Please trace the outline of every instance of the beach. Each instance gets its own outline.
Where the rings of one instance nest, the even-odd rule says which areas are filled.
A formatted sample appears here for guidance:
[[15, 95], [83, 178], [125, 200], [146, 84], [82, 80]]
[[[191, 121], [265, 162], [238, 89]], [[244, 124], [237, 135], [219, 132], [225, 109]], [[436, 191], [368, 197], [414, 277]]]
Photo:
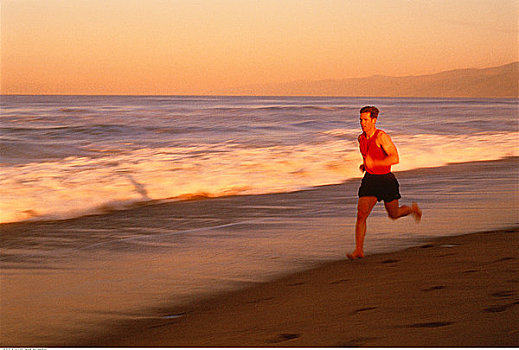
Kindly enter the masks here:
[[507, 230], [469, 234], [432, 240], [422, 245], [397, 252], [373, 255], [353, 262], [346, 260], [330, 263], [274, 281], [260, 284], [237, 292], [220, 295], [192, 305], [161, 309], [160, 313], [166, 317], [114, 325], [109, 329], [112, 334], [104, 334], [67, 345], [156, 347], [161, 346], [231, 347], [235, 346], [276, 347], [280, 346], [299, 347], [359, 347], [438, 347], [519, 346], [519, 229]]
[[[353, 277], [364, 265], [373, 267], [373, 277], [362, 280], [368, 289], [375, 283], [381, 283], [382, 292], [387, 286], [387, 274], [406, 266], [416, 279], [407, 282], [421, 287], [412, 298], [418, 310], [416, 321], [408, 324], [444, 322], [442, 317], [420, 314], [422, 302], [427, 302], [432, 295], [466, 290], [464, 286], [421, 293], [421, 289], [448, 286], [447, 282], [431, 282], [428, 269], [437, 269], [441, 260], [426, 255], [432, 252], [446, 256], [445, 264], [460, 273], [502, 258], [514, 257], [509, 249], [517, 249], [517, 243], [502, 236], [501, 247], [485, 248], [484, 234], [463, 252], [471, 259], [458, 261], [450, 248], [414, 249], [413, 263], [376, 263], [369, 265], [369, 261], [397, 261], [403, 249], [427, 245], [430, 240], [473, 232], [494, 231], [518, 227], [516, 158], [496, 161], [455, 164], [444, 167], [396, 173], [401, 183], [405, 185], [407, 202], [416, 197], [425, 213], [419, 225], [411, 217], [393, 221], [387, 218], [383, 205], [377, 205], [369, 219], [365, 248], [368, 258], [351, 264], [344, 256], [354, 248], [354, 220], [357, 180], [295, 192], [254, 196], [237, 196], [159, 203], [67, 220], [22, 222], [2, 225], [1, 293], [1, 337], [3, 346], [51, 346], [109, 344], [120, 326], [150, 322], [154, 325], [182, 320], [187, 305], [197, 306], [205, 300], [254, 287], [334, 261], [346, 270], [338, 272], [334, 281], [348, 280], [343, 289], [329, 290], [342, 300], [358, 300], [345, 313], [388, 304], [376, 302], [377, 296], [355, 289], [359, 283]], [[501, 275], [498, 281], [489, 280], [486, 273], [460, 274], [473, 279], [487, 302], [480, 301], [477, 310], [501, 306], [500, 301], [489, 297], [490, 293], [510, 292], [503, 304], [514, 303], [513, 275], [516, 271], [505, 264], [516, 264], [516, 260], [508, 259], [496, 265], [503, 269], [492, 273], [491, 279]], [[302, 283], [298, 288], [281, 291], [284, 299], [276, 301], [269, 296], [253, 298], [277, 305], [291, 300], [292, 292], [307, 293]], [[338, 323], [326, 313], [317, 312], [322, 318], [323, 328]], [[260, 317], [263, 304], [257, 304], [258, 313], [252, 318], [272, 322]], [[405, 275], [391, 276], [398, 285]], [[233, 318], [243, 313], [236, 309], [228, 314]], [[493, 192], [480, 192], [491, 185]], [[282, 335], [284, 327], [274, 324]], [[241, 341], [242, 328], [235, 336]], [[460, 277], [455, 274], [448, 278], [455, 280]], [[515, 305], [505, 312], [515, 312]], [[453, 300], [467, 297], [463, 293]], [[377, 259], [381, 253], [390, 255]], [[320, 290], [319, 281], [313, 286]], [[400, 313], [397, 307], [390, 312]]]

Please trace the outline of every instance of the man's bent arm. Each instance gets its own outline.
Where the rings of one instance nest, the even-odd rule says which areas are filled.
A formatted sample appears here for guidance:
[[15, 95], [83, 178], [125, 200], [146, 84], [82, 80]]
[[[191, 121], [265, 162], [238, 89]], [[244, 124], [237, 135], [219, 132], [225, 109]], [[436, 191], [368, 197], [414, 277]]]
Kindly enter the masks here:
[[394, 165], [399, 163], [399, 157], [398, 152], [396, 147], [393, 143], [389, 135], [385, 133], [380, 133], [379, 140], [382, 147], [387, 156], [382, 160], [376, 160], [370, 159], [371, 166], [389, 166]]
[[381, 161], [385, 163], [380, 165], [394, 165], [399, 163], [399, 157], [398, 152], [396, 147], [393, 143], [389, 135], [385, 133], [383, 133], [380, 137], [380, 143], [387, 156], [384, 160]]

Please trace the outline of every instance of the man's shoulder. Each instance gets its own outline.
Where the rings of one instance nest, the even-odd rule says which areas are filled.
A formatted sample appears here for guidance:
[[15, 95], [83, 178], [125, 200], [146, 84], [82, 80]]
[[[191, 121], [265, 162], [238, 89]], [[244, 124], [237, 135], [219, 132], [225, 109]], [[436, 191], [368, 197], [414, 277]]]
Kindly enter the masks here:
[[376, 130], [378, 130], [377, 139], [378, 140], [383, 139], [389, 136], [384, 130], [378, 129]]
[[378, 133], [375, 142], [376, 140], [377, 145], [381, 146], [390, 142], [391, 142], [391, 138], [390, 137], [385, 131], [378, 129]]
[[380, 146], [384, 147], [385, 148], [389, 147], [394, 146], [393, 142], [390, 136], [385, 132], [381, 130], [380, 131], [377, 136], [376, 143]]

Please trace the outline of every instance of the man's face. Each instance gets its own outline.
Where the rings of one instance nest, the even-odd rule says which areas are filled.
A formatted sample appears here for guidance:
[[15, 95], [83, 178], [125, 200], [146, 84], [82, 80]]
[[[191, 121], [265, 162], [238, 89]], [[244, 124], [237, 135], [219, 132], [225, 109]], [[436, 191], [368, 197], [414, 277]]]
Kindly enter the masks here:
[[365, 112], [360, 114], [360, 122], [363, 132], [369, 132], [375, 129], [375, 124], [377, 119], [375, 118], [372, 119], [370, 116], [370, 112]]

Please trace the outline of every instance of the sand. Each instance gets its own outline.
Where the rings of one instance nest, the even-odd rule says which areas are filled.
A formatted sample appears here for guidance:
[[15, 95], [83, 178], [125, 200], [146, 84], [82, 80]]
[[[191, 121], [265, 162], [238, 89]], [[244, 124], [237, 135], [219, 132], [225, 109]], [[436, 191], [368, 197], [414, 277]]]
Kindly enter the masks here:
[[182, 308], [175, 307], [159, 310], [158, 314], [168, 317], [132, 321], [127, 323], [107, 325], [106, 333], [79, 340], [70, 345], [93, 346], [175, 347], [180, 346], [213, 347], [255, 346], [262, 347], [320, 347], [335, 346], [348, 347], [363, 346], [368, 347], [519, 346], [519, 228], [501, 231], [478, 233], [438, 239], [400, 252], [373, 255], [353, 262], [346, 260], [330, 263], [271, 282], [259, 284], [247, 289], [222, 295]]

